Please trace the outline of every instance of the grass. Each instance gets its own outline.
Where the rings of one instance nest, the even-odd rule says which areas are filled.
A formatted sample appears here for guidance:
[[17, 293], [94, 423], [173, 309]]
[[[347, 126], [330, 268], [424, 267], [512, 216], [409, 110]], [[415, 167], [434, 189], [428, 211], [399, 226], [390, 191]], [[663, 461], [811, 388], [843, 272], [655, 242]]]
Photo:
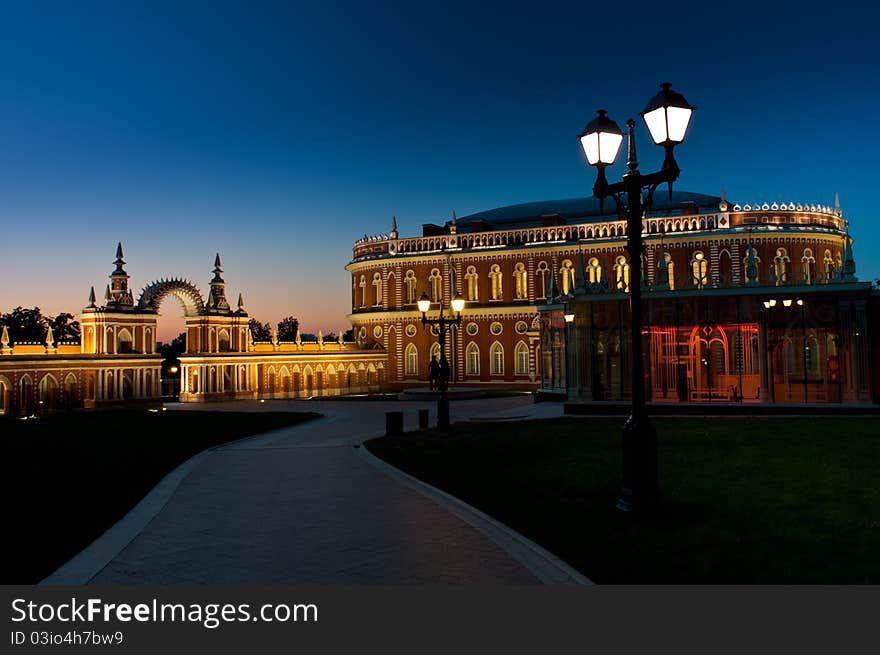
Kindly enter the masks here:
[[312, 413], [249, 413], [194, 411], [151, 412], [145, 409], [48, 415], [33, 420], [0, 419], [0, 492], [3, 498], [4, 556], [0, 562], [0, 584], [33, 584], [41, 580], [103, 533], [139, 502], [165, 475], [194, 454], [212, 446], [308, 420], [319, 415]]
[[431, 431], [368, 441], [370, 451], [394, 465], [474, 505], [546, 547], [597, 583], [857, 583], [880, 584], [880, 418], [732, 418], [726, 419], [658, 418], [660, 480], [665, 509], [656, 518], [636, 519], [614, 509], [620, 481], [620, 418], [602, 418], [463, 424], [447, 436]]

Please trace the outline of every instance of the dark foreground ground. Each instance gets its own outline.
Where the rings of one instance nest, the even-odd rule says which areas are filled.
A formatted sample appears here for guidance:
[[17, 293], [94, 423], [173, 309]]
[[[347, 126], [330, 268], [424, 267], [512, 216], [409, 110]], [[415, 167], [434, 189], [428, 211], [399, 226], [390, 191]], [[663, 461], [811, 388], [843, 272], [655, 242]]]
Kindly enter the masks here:
[[4, 546], [0, 567], [0, 584], [32, 584], [41, 580], [103, 533], [134, 506], [170, 471], [200, 450], [244, 437], [297, 423], [318, 416], [312, 413], [158, 412], [135, 410], [48, 415], [37, 419], [0, 419], [0, 496], [2, 504]]
[[558, 419], [544, 421], [461, 424], [448, 435], [431, 431], [368, 441], [369, 450], [396, 466], [480, 508], [549, 549], [598, 583], [880, 583], [880, 418], [774, 418], [657, 418], [661, 483], [665, 509], [658, 517], [638, 520], [615, 509], [620, 479], [620, 418]]

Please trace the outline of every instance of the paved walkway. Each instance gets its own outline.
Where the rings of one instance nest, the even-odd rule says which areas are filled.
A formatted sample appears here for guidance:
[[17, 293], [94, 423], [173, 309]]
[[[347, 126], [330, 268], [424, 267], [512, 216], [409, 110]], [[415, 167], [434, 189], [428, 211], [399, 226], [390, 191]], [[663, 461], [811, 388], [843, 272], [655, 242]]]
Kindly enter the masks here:
[[[208, 452], [187, 474], [158, 513], [89, 581], [96, 583], [347, 583], [354, 584], [467, 583], [538, 584], [536, 576], [503, 548], [437, 502], [393, 479], [365, 460], [353, 446], [368, 437], [383, 434], [385, 410], [404, 409], [407, 430], [415, 428], [418, 408], [429, 407], [423, 403], [270, 401], [201, 405], [200, 410], [268, 411], [282, 409], [322, 412], [322, 419], [237, 442]], [[531, 404], [529, 397], [453, 402], [452, 420], [472, 419], [546, 417], [562, 415], [560, 403]]]

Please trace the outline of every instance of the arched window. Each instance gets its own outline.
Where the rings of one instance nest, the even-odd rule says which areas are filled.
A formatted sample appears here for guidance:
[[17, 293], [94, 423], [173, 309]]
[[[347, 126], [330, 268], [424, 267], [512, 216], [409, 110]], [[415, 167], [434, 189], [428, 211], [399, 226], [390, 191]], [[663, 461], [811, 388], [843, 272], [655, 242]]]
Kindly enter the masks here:
[[602, 269], [600, 262], [596, 257], [591, 257], [588, 263], [587, 269], [589, 281], [590, 284], [601, 284], [603, 280]]
[[479, 277], [475, 266], [467, 266], [465, 278], [467, 291], [467, 301], [479, 301], [479, 294], [478, 283]]
[[802, 257], [802, 265], [804, 281], [807, 285], [812, 284], [814, 274], [815, 258], [811, 249], [809, 248], [805, 248]]
[[476, 376], [480, 374], [480, 359], [479, 346], [474, 342], [470, 342], [466, 349], [466, 371], [467, 375]]
[[430, 352], [430, 358], [435, 358], [439, 362], [441, 358], [441, 351], [439, 342], [435, 342], [431, 347]]
[[382, 277], [380, 272], [376, 272], [373, 276], [372, 284], [374, 288], [374, 296], [375, 300], [374, 305], [377, 306], [382, 304]]
[[615, 271], [616, 287], [619, 291], [629, 292], [630, 267], [624, 256], [617, 256], [614, 267]]
[[503, 283], [501, 270], [499, 264], [492, 264], [489, 273], [490, 283], [490, 300], [502, 300], [503, 296]]
[[569, 295], [573, 291], [575, 284], [575, 270], [572, 261], [567, 259], [562, 262], [560, 270], [560, 276], [562, 284], [562, 295]]
[[405, 352], [405, 375], [418, 375], [419, 368], [418, 365], [418, 352], [416, 346], [411, 343], [407, 345]]
[[406, 304], [414, 304], [416, 301], [416, 285], [417, 281], [413, 270], [407, 270], [405, 275], [404, 282], [406, 289]]
[[431, 291], [431, 301], [437, 303], [442, 302], [442, 277], [438, 268], [436, 268], [431, 271], [429, 278], [429, 283]]
[[218, 341], [218, 352], [229, 352], [231, 348], [230, 347], [230, 339], [229, 332], [224, 329], [219, 332]]
[[504, 350], [502, 345], [497, 341], [492, 344], [489, 351], [490, 361], [490, 374], [499, 376], [504, 374]]
[[692, 283], [698, 288], [704, 288], [708, 283], [708, 264], [702, 251], [694, 251], [691, 261]]
[[361, 292], [361, 307], [365, 307], [367, 303], [367, 290], [366, 279], [364, 275], [361, 275], [359, 285]]
[[121, 354], [132, 353], [133, 351], [133, 342], [131, 333], [126, 329], [122, 329], [117, 331], [117, 341], [116, 352]]
[[515, 373], [518, 375], [527, 375], [529, 372], [529, 349], [525, 342], [521, 341], [517, 343], [515, 350]]
[[788, 281], [788, 273], [787, 266], [790, 261], [785, 248], [777, 248], [774, 260], [774, 274], [776, 281], [776, 285], [784, 283]]
[[672, 256], [668, 253], [664, 253], [665, 262], [666, 262], [668, 281], [668, 286], [669, 290], [675, 290], [675, 283], [674, 262]]
[[831, 280], [834, 275], [834, 265], [832, 257], [830, 250], [826, 249], [824, 254], [823, 265], [824, 273], [826, 282]]
[[528, 274], [525, 265], [522, 263], [516, 263], [514, 270], [515, 292], [516, 299], [527, 299], [528, 295]]
[[549, 272], [549, 267], [546, 261], [542, 261], [538, 264], [536, 273], [538, 285], [538, 298], [546, 298], [547, 286], [547, 276]]

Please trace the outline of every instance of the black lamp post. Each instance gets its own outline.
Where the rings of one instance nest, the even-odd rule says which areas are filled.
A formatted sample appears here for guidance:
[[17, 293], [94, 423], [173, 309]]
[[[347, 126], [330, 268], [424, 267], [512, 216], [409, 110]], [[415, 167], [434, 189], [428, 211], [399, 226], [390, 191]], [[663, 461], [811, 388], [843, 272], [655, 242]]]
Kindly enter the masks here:
[[426, 314], [431, 304], [427, 294], [423, 292], [417, 303], [418, 308], [422, 314], [422, 326], [437, 326], [441, 357], [440, 362], [439, 388], [441, 394], [438, 401], [437, 420], [437, 427], [441, 430], [447, 430], [450, 424], [449, 413], [449, 401], [447, 393], [450, 368], [445, 353], [446, 332], [453, 326], [461, 326], [461, 312], [464, 307], [465, 301], [460, 293], [455, 295], [451, 302], [452, 310], [455, 314], [454, 318], [445, 316], [442, 301], [440, 303], [440, 316], [435, 319], [427, 319]]
[[[650, 207], [654, 191], [662, 184], [667, 183], [671, 200], [672, 185], [679, 175], [679, 168], [673, 156], [673, 148], [683, 141], [694, 109], [682, 95], [672, 90], [670, 83], [664, 83], [660, 92], [652, 98], [641, 114], [655, 144], [663, 146], [666, 152], [661, 171], [643, 175], [638, 169], [634, 133], [635, 121], [628, 119], [628, 170], [619, 181], [609, 185], [604, 170], [615, 161], [624, 136], [620, 128], [602, 109], [579, 136], [588, 164], [597, 168], [597, 179], [592, 191], [602, 206], [606, 198], [613, 197], [619, 213], [625, 213], [627, 220], [627, 249], [630, 257], [631, 365], [632, 411], [623, 428], [623, 479], [621, 495], [617, 507], [621, 510], [647, 514], [657, 509], [660, 501], [657, 467], [657, 449], [656, 432], [647, 414], [644, 367], [642, 353], [642, 326], [641, 303], [643, 241], [642, 236], [644, 210]], [[643, 204], [642, 193], [646, 188], [647, 196]]]

